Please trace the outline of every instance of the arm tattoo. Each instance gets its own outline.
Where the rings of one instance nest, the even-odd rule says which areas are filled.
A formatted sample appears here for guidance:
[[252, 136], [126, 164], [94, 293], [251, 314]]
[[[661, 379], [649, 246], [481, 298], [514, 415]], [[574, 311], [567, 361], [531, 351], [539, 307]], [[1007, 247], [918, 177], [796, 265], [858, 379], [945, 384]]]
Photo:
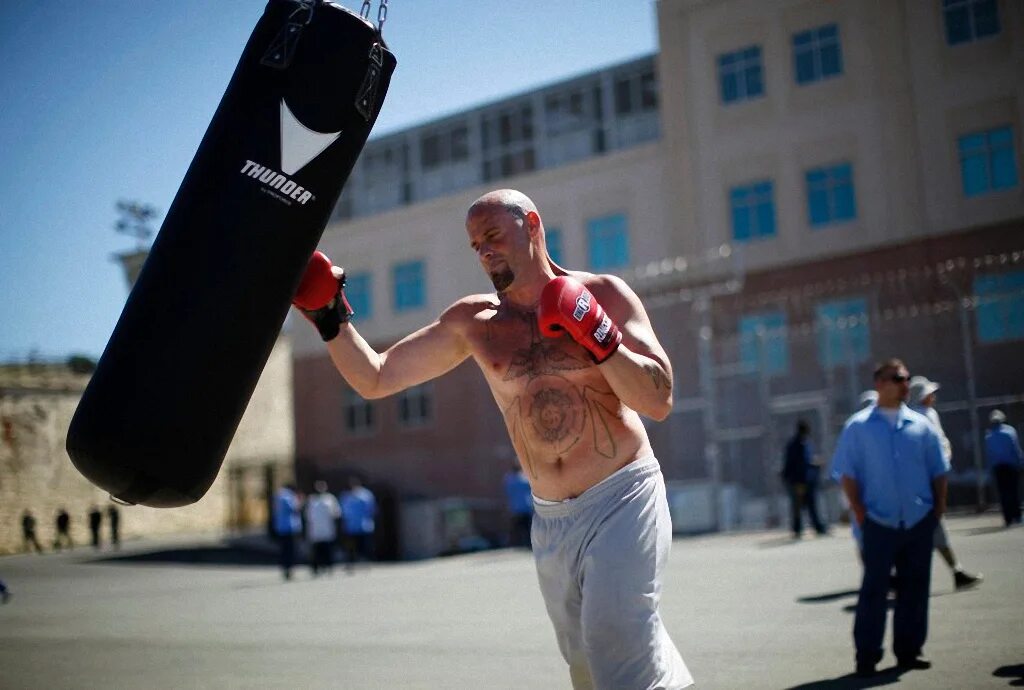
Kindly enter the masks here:
[[646, 363], [642, 367], [651, 379], [655, 389], [659, 389], [663, 387], [667, 389], [671, 389], [671, 382], [663, 368], [657, 364], [653, 363]]

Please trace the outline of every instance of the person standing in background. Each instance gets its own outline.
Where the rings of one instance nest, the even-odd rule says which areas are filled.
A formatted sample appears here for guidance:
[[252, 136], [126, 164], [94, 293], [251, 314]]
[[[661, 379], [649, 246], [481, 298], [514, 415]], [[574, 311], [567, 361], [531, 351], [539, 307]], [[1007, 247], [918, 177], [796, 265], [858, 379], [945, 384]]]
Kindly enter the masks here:
[[30, 510], [25, 510], [22, 516], [22, 528], [23, 548], [27, 553], [32, 546], [38, 554], [43, 552], [42, 548], [36, 536], [36, 519]]
[[791, 503], [792, 528], [794, 540], [802, 537], [802, 513], [806, 508], [813, 527], [818, 535], [826, 535], [828, 531], [820, 519], [817, 511], [816, 492], [819, 470], [815, 462], [814, 454], [810, 438], [810, 428], [806, 420], [798, 420], [796, 427], [796, 432], [787, 444], [781, 476], [787, 487]]
[[118, 508], [113, 504], [108, 506], [107, 511], [108, 520], [110, 532], [110, 537], [112, 546], [115, 550], [119, 548], [119, 521], [120, 517]]
[[[938, 413], [935, 409], [936, 393], [941, 385], [923, 376], [914, 376], [910, 381], [910, 398], [911, 408], [926, 417], [939, 435], [943, 453], [947, 463], [951, 466], [952, 454], [952, 446], [944, 432]], [[952, 549], [944, 521], [940, 519], [937, 524], [934, 535], [934, 545], [953, 574], [955, 589], [959, 590], [977, 586], [984, 579], [982, 574], [972, 574], [964, 570]]]
[[102, 522], [102, 514], [98, 506], [93, 505], [88, 514], [89, 529], [90, 529], [92, 545], [94, 549], [99, 549], [101, 545], [100, 533]]
[[938, 433], [926, 417], [909, 409], [905, 402], [909, 394], [909, 374], [902, 360], [892, 358], [877, 365], [873, 377], [879, 401], [853, 415], [841, 432], [833, 458], [833, 475], [839, 479], [854, 516], [862, 531], [863, 578], [858, 597], [853, 633], [856, 653], [856, 674], [862, 677], [873, 676], [882, 655], [892, 568], [896, 571], [896, 606], [893, 619], [892, 647], [900, 670], [931, 668], [931, 662], [923, 657], [923, 647], [927, 638], [930, 580], [934, 529], [945, 510], [948, 466]]
[[344, 537], [344, 544], [347, 556], [347, 570], [351, 572], [357, 560], [373, 561], [373, 539], [377, 509], [375, 495], [363, 485], [359, 478], [353, 476], [348, 479], [349, 490], [342, 493], [340, 499]]
[[1019, 494], [1019, 477], [1021, 464], [1024, 459], [1016, 430], [1006, 422], [1006, 415], [999, 409], [992, 411], [989, 417], [990, 427], [985, 434], [985, 443], [987, 464], [994, 477], [997, 486], [1006, 528], [1021, 523], [1021, 510]]
[[74, 545], [70, 533], [70, 515], [63, 506], [58, 511], [55, 521], [55, 532], [54, 549], [58, 551], [64, 546], [73, 549]]
[[529, 483], [522, 470], [518, 464], [513, 464], [504, 477], [503, 483], [510, 515], [509, 546], [516, 547], [523, 546], [531, 548], [531, 530], [533, 514], [533, 498]]
[[296, 541], [302, 530], [302, 522], [300, 512], [300, 500], [294, 484], [288, 483], [278, 489], [274, 496], [273, 513], [273, 522], [275, 534], [280, 543], [280, 562], [284, 578], [290, 581], [295, 560]]
[[313, 576], [317, 576], [321, 570], [329, 574], [333, 568], [333, 552], [337, 538], [337, 524], [341, 514], [338, 501], [334, 495], [329, 493], [327, 482], [318, 479], [314, 484], [314, 493], [306, 499], [305, 512], [307, 531], [307, 538], [311, 546], [311, 554], [310, 563]]

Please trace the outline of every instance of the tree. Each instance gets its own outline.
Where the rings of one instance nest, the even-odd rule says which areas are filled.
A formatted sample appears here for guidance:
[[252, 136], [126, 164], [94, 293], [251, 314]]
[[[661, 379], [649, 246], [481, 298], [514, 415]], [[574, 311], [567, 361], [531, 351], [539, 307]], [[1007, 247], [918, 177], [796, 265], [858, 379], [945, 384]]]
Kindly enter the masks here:
[[115, 225], [116, 231], [136, 238], [139, 249], [142, 249], [154, 232], [149, 222], [157, 216], [157, 209], [151, 205], [129, 200], [119, 200], [116, 204], [117, 211], [121, 216]]
[[67, 361], [67, 365], [72, 372], [79, 374], [89, 374], [95, 371], [97, 365], [96, 361], [89, 357], [84, 355], [71, 355]]

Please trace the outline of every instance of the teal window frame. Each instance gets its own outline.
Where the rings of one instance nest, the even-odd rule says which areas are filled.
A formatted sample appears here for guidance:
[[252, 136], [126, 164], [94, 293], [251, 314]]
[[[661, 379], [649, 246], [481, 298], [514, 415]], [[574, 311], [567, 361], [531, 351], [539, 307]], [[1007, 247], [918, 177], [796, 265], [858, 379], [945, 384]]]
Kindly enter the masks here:
[[991, 344], [1024, 339], [1024, 271], [1013, 271], [1004, 273], [980, 275], [975, 277], [973, 287], [977, 303], [975, 311], [977, 339], [980, 343]]
[[624, 213], [614, 213], [589, 219], [586, 223], [588, 243], [588, 252], [589, 268], [594, 271], [612, 271], [628, 267], [630, 260], [628, 220]]
[[402, 313], [423, 308], [426, 303], [426, 269], [424, 260], [416, 260], [395, 264], [392, 269], [393, 297], [393, 308], [396, 313]]
[[738, 326], [740, 341], [740, 359], [744, 365], [758, 371], [764, 366], [764, 373], [768, 375], [783, 375], [789, 372], [789, 360], [787, 318], [785, 311], [777, 310], [745, 315], [740, 318]]
[[818, 354], [821, 365], [826, 368], [836, 367], [862, 363], [871, 357], [871, 348], [867, 300], [861, 296], [819, 303], [816, 307], [816, 317], [818, 329]]

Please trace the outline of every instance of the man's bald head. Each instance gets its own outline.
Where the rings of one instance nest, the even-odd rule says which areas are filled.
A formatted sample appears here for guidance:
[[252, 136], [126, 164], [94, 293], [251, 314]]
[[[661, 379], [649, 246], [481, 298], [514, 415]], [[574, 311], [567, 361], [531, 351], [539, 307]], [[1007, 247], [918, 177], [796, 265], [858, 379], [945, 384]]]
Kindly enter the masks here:
[[537, 208], [531, 199], [519, 191], [511, 189], [503, 189], [493, 191], [483, 195], [474, 201], [469, 208], [466, 216], [470, 216], [479, 211], [501, 208], [507, 211], [519, 219], [525, 221], [527, 214], [531, 212], [537, 213]]

